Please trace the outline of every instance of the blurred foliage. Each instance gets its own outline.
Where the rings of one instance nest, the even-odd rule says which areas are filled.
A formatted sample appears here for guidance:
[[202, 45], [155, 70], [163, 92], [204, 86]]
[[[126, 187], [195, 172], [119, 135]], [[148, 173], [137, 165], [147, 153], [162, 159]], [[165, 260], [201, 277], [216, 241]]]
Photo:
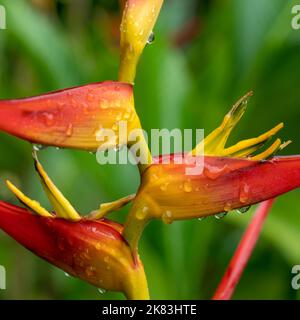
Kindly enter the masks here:
[[[231, 105], [247, 91], [254, 90], [255, 94], [250, 103], [247, 114], [233, 136], [236, 140], [260, 134], [282, 120], [287, 125], [281, 135], [294, 141], [285, 153], [298, 153], [300, 145], [299, 127], [300, 111], [299, 78], [300, 32], [291, 29], [291, 8], [298, 1], [282, 0], [186, 0], [166, 0], [156, 31], [156, 42], [146, 49], [139, 67], [135, 90], [137, 109], [146, 130], [153, 128], [205, 128], [207, 133], [217, 125]], [[118, 27], [120, 16], [118, 1], [100, 0], [1, 0], [7, 11], [7, 31], [0, 30], [0, 98], [10, 98], [28, 96], [75, 85], [116, 78], [118, 66]], [[151, 295], [153, 299], [209, 299], [217, 285], [254, 209], [242, 216], [233, 213], [221, 221], [211, 218], [201, 221], [178, 222], [168, 226], [155, 221], [148, 227], [143, 237], [140, 250], [149, 279]], [[234, 295], [235, 299], [296, 299], [300, 294], [291, 288], [291, 269], [294, 264], [300, 264], [300, 209], [298, 203], [300, 190], [279, 197], [267, 221], [261, 237]], [[50, 148], [40, 152], [40, 158], [51, 177], [80, 211], [85, 214], [104, 201], [110, 201], [133, 192], [137, 189], [139, 181], [138, 170], [132, 166], [99, 166], [94, 155], [83, 152]], [[51, 266], [21, 247], [4, 234], [0, 233], [0, 263], [7, 268], [7, 291], [0, 291], [0, 299], [99, 299], [122, 298], [119, 294], [110, 293], [100, 294], [97, 289], [79, 280], [66, 277], [63, 272]], [[8, 177], [20, 186], [25, 192], [49, 207], [33, 169], [30, 144], [0, 133], [0, 180], [0, 198], [11, 202], [15, 201], [5, 188], [3, 180]], [[126, 209], [112, 217], [123, 222]]]

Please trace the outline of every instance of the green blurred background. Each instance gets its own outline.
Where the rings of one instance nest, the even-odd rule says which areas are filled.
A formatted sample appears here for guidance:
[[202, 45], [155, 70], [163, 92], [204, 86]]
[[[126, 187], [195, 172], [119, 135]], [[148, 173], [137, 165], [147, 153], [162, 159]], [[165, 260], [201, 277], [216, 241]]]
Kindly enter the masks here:
[[[300, 110], [300, 30], [296, 31], [291, 28], [291, 7], [299, 1], [275, 0], [167, 0], [155, 29], [156, 39], [145, 51], [138, 69], [135, 90], [137, 109], [146, 130], [153, 128], [205, 128], [207, 133], [217, 125], [232, 104], [250, 89], [256, 92], [250, 103], [247, 114], [233, 135], [235, 141], [260, 134], [283, 120], [286, 125], [280, 136], [294, 141], [284, 153], [299, 154], [300, 142], [299, 130]], [[118, 62], [118, 29], [120, 14], [117, 0], [26, 0], [0, 0], [7, 10], [7, 31], [0, 30], [0, 98], [11, 98], [28, 96], [75, 85], [117, 78]], [[202, 221], [177, 222], [169, 226], [155, 221], [145, 230], [140, 247], [140, 253], [145, 263], [152, 299], [210, 299], [253, 212], [253, 208], [245, 216], [233, 213], [220, 221], [212, 217]], [[234, 295], [234, 299], [298, 299], [299, 293], [291, 288], [292, 266], [300, 263], [300, 211], [298, 190], [279, 198], [268, 219], [261, 237]], [[132, 166], [99, 166], [95, 156], [85, 152], [49, 148], [40, 152], [40, 158], [49, 174], [78, 210], [84, 214], [96, 208], [101, 203], [135, 192], [139, 183], [138, 170]], [[7, 291], [0, 291], [0, 299], [100, 299], [123, 298], [121, 294], [109, 293], [100, 294], [97, 289], [79, 280], [67, 277], [64, 273], [33, 255], [1, 232], [0, 237], [0, 264], [7, 268]], [[0, 133], [0, 199], [17, 203], [4, 186], [3, 179], [9, 178], [33, 198], [50, 208], [33, 169], [30, 144]], [[126, 209], [113, 216], [120, 221], [124, 220]]]

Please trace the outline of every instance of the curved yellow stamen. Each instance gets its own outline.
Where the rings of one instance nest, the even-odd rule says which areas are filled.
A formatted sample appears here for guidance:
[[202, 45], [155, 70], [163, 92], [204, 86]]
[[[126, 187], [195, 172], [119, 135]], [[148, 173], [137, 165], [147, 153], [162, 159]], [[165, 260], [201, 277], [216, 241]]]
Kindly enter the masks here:
[[224, 150], [222, 154], [224, 156], [229, 156], [233, 154], [244, 150], [248, 148], [257, 146], [262, 143], [265, 142], [280, 131], [284, 126], [284, 125], [285, 124], [281, 123], [276, 126], [258, 137], [244, 140], [239, 142], [233, 146], [225, 149]]
[[204, 151], [206, 155], [220, 155], [223, 151], [229, 136], [232, 131], [244, 114], [246, 110], [247, 104], [249, 99], [253, 93], [249, 92], [238, 101], [226, 115], [223, 120], [220, 126], [208, 135], [191, 153], [193, 155], [199, 155], [197, 150], [203, 150], [199, 146], [200, 144], [204, 144]]
[[63, 195], [60, 191], [54, 184], [48, 176], [39, 162], [35, 153], [34, 152], [34, 157], [35, 167], [40, 177], [41, 182], [47, 196], [53, 207], [55, 211], [57, 216], [69, 220], [74, 221], [78, 221], [82, 218], [80, 216], [67, 199]]
[[100, 219], [104, 217], [110, 213], [114, 211], [116, 211], [120, 209], [126, 205], [130, 202], [135, 198], [135, 194], [133, 194], [115, 201], [114, 202], [106, 203], [101, 204], [99, 209], [91, 212], [86, 218], [92, 220], [96, 220]]
[[28, 209], [34, 213], [44, 217], [49, 217], [53, 218], [54, 216], [44, 208], [40, 205], [40, 203], [36, 201], [31, 199], [28, 197], [22, 192], [13, 184], [9, 181], [7, 179], [6, 184], [7, 186], [11, 191], [18, 199], [21, 203], [25, 205]]

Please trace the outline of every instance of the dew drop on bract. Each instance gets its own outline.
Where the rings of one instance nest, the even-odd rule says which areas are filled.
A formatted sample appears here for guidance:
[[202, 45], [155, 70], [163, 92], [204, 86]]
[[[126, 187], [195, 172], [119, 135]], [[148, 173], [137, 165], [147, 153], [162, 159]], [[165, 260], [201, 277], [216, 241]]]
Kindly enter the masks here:
[[247, 212], [248, 212], [251, 207], [252, 206], [246, 206], [241, 208], [240, 208], [236, 210], [238, 214], [243, 214]]
[[168, 184], [170, 183], [165, 183], [161, 185], [160, 188], [162, 191], [166, 191], [168, 187]]
[[66, 273], [64, 273], [66, 277], [70, 277], [70, 275], [69, 274], [65, 272]]
[[71, 137], [73, 133], [73, 125], [70, 123], [68, 127], [67, 126], [66, 135], [67, 137]]
[[152, 44], [155, 40], [155, 36], [154, 32], [151, 32], [147, 41], [147, 44]]
[[41, 144], [32, 144], [32, 146], [33, 150], [37, 152], [47, 148], [47, 147]]
[[173, 221], [173, 215], [171, 211], [167, 210], [167, 211], [163, 213], [162, 218], [163, 222], [166, 224], [171, 224]]
[[183, 186], [184, 190], [184, 191], [188, 193], [192, 191], [192, 185], [190, 181], [190, 180], [186, 181], [185, 181]]
[[98, 291], [100, 294], [104, 294], [106, 291], [105, 289], [99, 288], [98, 287]]
[[221, 212], [223, 213], [216, 214], [214, 217], [219, 220], [225, 218], [227, 216], [227, 212]]
[[250, 186], [247, 184], [245, 183], [241, 186], [239, 199], [241, 203], [245, 203], [249, 200], [250, 194]]
[[139, 209], [136, 215], [136, 218], [139, 220], [144, 220], [146, 217], [148, 213], [149, 209], [149, 207], [145, 206], [140, 210]]
[[228, 166], [226, 165], [223, 167], [211, 166], [207, 164], [206, 164], [204, 168], [204, 175], [208, 178], [212, 180], [216, 180], [217, 179], [223, 175], [228, 171]]

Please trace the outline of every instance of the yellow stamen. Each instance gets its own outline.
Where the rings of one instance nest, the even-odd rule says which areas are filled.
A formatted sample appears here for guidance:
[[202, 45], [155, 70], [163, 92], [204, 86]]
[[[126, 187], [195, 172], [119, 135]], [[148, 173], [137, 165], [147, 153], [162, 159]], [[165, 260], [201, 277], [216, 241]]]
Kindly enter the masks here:
[[235, 145], [224, 150], [222, 154], [224, 156], [229, 156], [236, 153], [244, 150], [248, 148], [256, 146], [264, 142], [265, 142], [280, 131], [284, 126], [284, 125], [285, 124], [281, 123], [276, 126], [267, 132], [266, 132], [258, 137], [244, 140], [239, 142]]
[[[237, 124], [242, 117], [246, 110], [248, 100], [252, 96], [253, 92], [249, 92], [236, 103], [232, 108], [226, 115], [223, 120], [222, 124], [205, 138], [201, 143], [204, 144], [204, 151], [206, 155], [222, 155], [223, 151], [229, 136], [231, 132]], [[203, 150], [198, 146], [191, 152], [193, 156], [194, 155], [199, 155], [196, 150]]]
[[[228, 148], [225, 147], [230, 134], [245, 112], [247, 105], [248, 99], [252, 96], [252, 92], [249, 92], [237, 102], [226, 116], [225, 116], [221, 125], [204, 139], [191, 153], [193, 155], [199, 155], [204, 146], [204, 154], [206, 155], [234, 157], [238, 158], [249, 157], [265, 145], [266, 142], [285, 126], [282, 122], [267, 132], [255, 138], [243, 140]], [[271, 155], [279, 149], [287, 146], [290, 142], [281, 145], [281, 140], [277, 139], [274, 144], [265, 151], [250, 158], [253, 159], [262, 159]]]
[[267, 159], [279, 150], [281, 145], [281, 140], [279, 139], [277, 139], [268, 149], [261, 153], [255, 156], [251, 157], [252, 158], [250, 159], [255, 161]]
[[92, 220], [96, 220], [100, 219], [104, 217], [110, 213], [114, 211], [116, 211], [120, 209], [126, 205], [130, 202], [135, 198], [135, 194], [133, 194], [113, 202], [101, 204], [100, 208], [90, 213], [86, 218]]
[[57, 216], [69, 220], [74, 221], [78, 221], [82, 218], [80, 216], [70, 203], [53, 183], [44, 170], [42, 166], [39, 162], [37, 158], [36, 153], [33, 154], [34, 158], [35, 164], [36, 169], [39, 174], [41, 181], [43, 187], [49, 200], [51, 203], [55, 211]]
[[11, 191], [18, 199], [21, 203], [25, 205], [30, 211], [44, 217], [53, 217], [51, 218], [55, 217], [44, 208], [40, 205], [40, 203], [36, 201], [29, 198], [23, 193], [14, 185], [9, 181], [7, 180], [6, 182], [7, 186]]

